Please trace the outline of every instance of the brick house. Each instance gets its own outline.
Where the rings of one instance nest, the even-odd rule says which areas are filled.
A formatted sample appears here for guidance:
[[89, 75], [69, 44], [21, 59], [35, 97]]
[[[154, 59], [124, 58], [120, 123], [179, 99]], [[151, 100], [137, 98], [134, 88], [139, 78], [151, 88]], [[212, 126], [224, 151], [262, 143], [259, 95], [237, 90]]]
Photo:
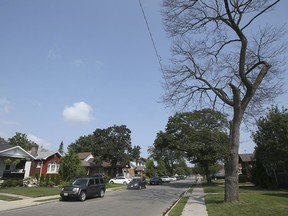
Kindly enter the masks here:
[[58, 151], [54, 152], [48, 150], [43, 148], [39, 149], [39, 147], [37, 144], [32, 147], [31, 152], [34, 156], [36, 158], [32, 161], [30, 171], [30, 176], [33, 176], [38, 175], [40, 178], [43, 174], [44, 176], [48, 175], [50, 176], [53, 175], [58, 175], [59, 170], [60, 160], [62, 156]]

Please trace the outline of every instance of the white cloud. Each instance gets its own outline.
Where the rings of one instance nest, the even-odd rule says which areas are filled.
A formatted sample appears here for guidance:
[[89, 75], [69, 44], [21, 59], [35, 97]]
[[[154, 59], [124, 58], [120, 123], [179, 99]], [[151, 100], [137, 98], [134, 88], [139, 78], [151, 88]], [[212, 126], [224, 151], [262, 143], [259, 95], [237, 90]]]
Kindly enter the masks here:
[[3, 113], [9, 113], [11, 109], [10, 101], [9, 101], [5, 98], [0, 98], [0, 114]]
[[29, 134], [28, 136], [27, 134], [27, 138], [32, 141], [39, 145], [40, 147], [49, 148], [50, 144], [45, 140], [34, 135]]
[[88, 123], [92, 121], [93, 119], [93, 117], [91, 113], [92, 111], [92, 107], [84, 102], [77, 102], [72, 105], [74, 106], [66, 106], [64, 109], [63, 114], [62, 112], [65, 121], [67, 122], [74, 123]]

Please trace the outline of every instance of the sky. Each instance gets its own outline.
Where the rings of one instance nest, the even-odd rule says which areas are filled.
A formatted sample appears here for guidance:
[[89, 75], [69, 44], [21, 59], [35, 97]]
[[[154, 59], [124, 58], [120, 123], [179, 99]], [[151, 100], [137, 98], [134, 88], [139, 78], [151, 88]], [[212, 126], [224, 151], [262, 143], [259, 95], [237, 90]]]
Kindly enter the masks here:
[[[0, 73], [1, 77], [0, 94], [0, 137], [7, 139], [13, 137], [17, 132], [26, 134], [29, 139], [52, 151], [57, 151], [62, 140], [65, 148], [80, 137], [91, 134], [98, 128], [104, 129], [114, 125], [126, 125], [131, 131], [131, 138], [132, 146], [141, 145], [141, 156], [148, 157], [147, 148], [152, 146], [158, 132], [165, 129], [169, 116], [173, 115], [173, 111], [160, 102], [164, 93], [162, 73], [138, 0], [107, 0], [103, 1], [83, 0], [0, 0]], [[141, 0], [153, 39], [162, 63], [169, 62], [171, 41], [163, 29], [160, 11], [161, 0]], [[272, 14], [263, 18], [262, 22], [283, 23], [288, 21], [288, 16], [285, 10], [288, 8], [288, 1], [282, 1]], [[240, 153], [253, 152], [254, 146], [249, 137], [249, 133], [244, 134], [241, 138]], [[277, 99], [277, 104], [288, 107], [287, 93]], [[286, 71], [284, 83], [288, 84], [288, 75]]]

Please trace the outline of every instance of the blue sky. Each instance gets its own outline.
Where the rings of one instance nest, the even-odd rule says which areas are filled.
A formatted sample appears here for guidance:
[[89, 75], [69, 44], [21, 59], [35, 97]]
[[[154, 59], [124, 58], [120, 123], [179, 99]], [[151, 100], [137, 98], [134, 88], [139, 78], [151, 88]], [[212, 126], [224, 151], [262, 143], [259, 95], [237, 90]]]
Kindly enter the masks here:
[[[62, 140], [65, 148], [81, 136], [91, 134], [97, 128], [105, 128], [115, 125], [125, 125], [131, 130], [132, 146], [140, 145], [142, 149], [142, 156], [147, 157], [147, 147], [152, 145], [158, 131], [164, 130], [169, 116], [173, 114], [171, 110], [165, 108], [164, 104], [160, 103], [160, 99], [164, 92], [161, 86], [163, 82], [161, 70], [152, 45], [138, 0], [107, 0], [103, 1], [87, 0], [0, 0], [0, 72], [1, 76], [0, 95], [0, 136], [7, 139], [13, 136], [18, 132], [27, 134], [28, 138], [51, 150], [57, 150]], [[168, 61], [169, 55], [170, 42], [162, 26], [160, 12], [160, 0], [141, 0], [159, 54], [164, 64]], [[273, 16], [264, 19], [263, 22], [287, 22], [288, 18], [286, 11], [288, 3], [282, 1]], [[254, 147], [244, 134], [239, 152], [252, 152]], [[288, 107], [287, 100], [287, 93], [278, 99], [279, 104]], [[285, 78], [287, 83], [287, 72]]]

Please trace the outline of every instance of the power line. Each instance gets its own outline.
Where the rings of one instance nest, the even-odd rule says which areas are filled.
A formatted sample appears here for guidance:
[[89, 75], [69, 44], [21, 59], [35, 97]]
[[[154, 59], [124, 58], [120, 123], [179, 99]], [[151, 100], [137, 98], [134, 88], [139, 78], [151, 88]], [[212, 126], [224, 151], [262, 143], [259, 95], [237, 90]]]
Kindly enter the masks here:
[[141, 0], [139, 0], [139, 4], [144, 18], [146, 24], [150, 37], [151, 41], [153, 45], [154, 50], [159, 64], [160, 66], [161, 71], [162, 71], [164, 77], [164, 75], [163, 67], [161, 61], [161, 57], [158, 52], [153, 38], [152, 33], [150, 29], [148, 21], [146, 17], [145, 12], [142, 5]]
[[[142, 5], [141, 0], [139, 0], [139, 4], [145, 21], [150, 37], [151, 41], [153, 45], [154, 50], [159, 64], [160, 65], [160, 69], [162, 73], [163, 77], [165, 81], [166, 87], [169, 93], [170, 96], [171, 94], [170, 89], [164, 73], [164, 71], [161, 61], [161, 56], [159, 54], [154, 41], [152, 33], [150, 29], [148, 21], [146, 17], [145, 12]], [[176, 110], [175, 108], [175, 104], [173, 102], [173, 109]]]

